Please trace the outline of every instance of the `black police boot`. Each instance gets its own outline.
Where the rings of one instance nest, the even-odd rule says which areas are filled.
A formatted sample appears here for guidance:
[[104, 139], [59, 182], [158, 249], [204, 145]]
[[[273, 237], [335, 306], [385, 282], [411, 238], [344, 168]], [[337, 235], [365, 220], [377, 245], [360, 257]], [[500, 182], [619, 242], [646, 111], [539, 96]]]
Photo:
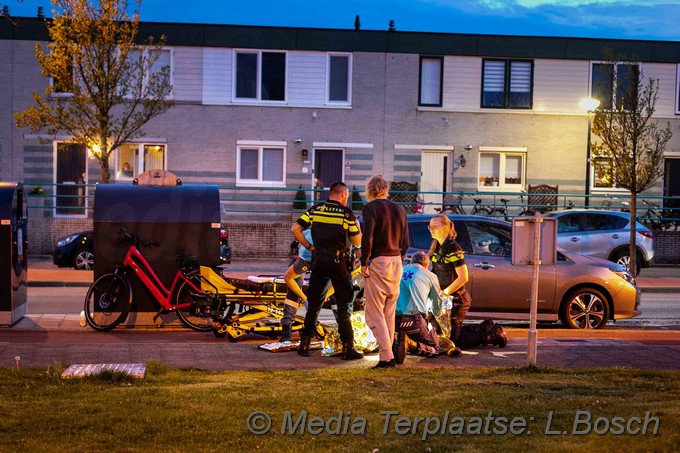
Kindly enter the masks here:
[[292, 335], [291, 326], [289, 325], [282, 324], [282, 334], [279, 340], [281, 342], [287, 342], [291, 341], [292, 337], [291, 338]]
[[311, 336], [308, 336], [301, 334], [300, 338], [300, 342], [298, 347], [297, 350], [298, 355], [300, 355], [306, 357], [310, 356], [310, 350]]
[[352, 360], [363, 359], [364, 357], [363, 353], [355, 349], [352, 342], [343, 342], [342, 360]]

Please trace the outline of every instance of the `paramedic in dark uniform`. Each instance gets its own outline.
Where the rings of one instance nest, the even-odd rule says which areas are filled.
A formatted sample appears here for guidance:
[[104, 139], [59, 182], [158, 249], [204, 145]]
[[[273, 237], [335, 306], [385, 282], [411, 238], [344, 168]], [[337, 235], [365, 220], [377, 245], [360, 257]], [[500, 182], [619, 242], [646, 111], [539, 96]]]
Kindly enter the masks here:
[[[342, 360], [363, 359], [363, 354], [355, 350], [351, 319], [354, 297], [351, 275], [346, 262], [349, 251], [348, 240], [356, 247], [361, 246], [361, 234], [358, 223], [351, 209], [346, 207], [349, 197], [349, 190], [343, 182], [337, 182], [330, 186], [329, 200], [311, 207], [293, 224], [291, 231], [297, 241], [302, 245], [312, 251], [313, 259], [310, 279], [307, 292], [308, 308], [297, 353], [308, 357], [311, 338], [315, 333], [319, 313], [331, 282], [335, 290], [338, 310], [338, 330], [343, 346]], [[304, 237], [303, 230], [311, 228], [313, 245]]]

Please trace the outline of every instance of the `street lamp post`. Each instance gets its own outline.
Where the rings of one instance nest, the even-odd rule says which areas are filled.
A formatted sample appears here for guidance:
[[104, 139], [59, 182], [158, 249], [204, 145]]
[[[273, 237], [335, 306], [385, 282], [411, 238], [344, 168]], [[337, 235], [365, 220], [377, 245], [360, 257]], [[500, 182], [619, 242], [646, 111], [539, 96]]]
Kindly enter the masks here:
[[587, 138], [586, 170], [585, 181], [585, 208], [589, 207], [590, 201], [590, 188], [591, 180], [590, 182], [591, 166], [591, 139], [592, 119], [592, 115], [595, 109], [599, 106], [600, 102], [599, 100], [590, 98], [584, 98], [579, 103], [581, 109], [587, 112], [588, 125]]

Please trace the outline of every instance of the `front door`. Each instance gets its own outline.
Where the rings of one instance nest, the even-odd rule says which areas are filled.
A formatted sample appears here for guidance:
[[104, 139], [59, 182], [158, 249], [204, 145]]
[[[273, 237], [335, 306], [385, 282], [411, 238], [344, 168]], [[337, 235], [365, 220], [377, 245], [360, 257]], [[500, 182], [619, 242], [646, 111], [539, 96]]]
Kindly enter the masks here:
[[334, 182], [343, 181], [343, 149], [314, 149], [314, 178], [315, 200], [323, 200], [327, 199], [328, 195], [327, 191]]
[[441, 193], [426, 193], [429, 192], [445, 192], [450, 191], [449, 177], [452, 157], [452, 152], [430, 151], [423, 151], [422, 155], [420, 188], [424, 203], [424, 213], [436, 213], [435, 208], [442, 208], [443, 197]]
[[86, 149], [85, 145], [68, 143], [58, 143], [55, 157], [56, 165], [55, 181], [56, 185], [55, 215], [80, 216], [85, 216], [86, 200]]

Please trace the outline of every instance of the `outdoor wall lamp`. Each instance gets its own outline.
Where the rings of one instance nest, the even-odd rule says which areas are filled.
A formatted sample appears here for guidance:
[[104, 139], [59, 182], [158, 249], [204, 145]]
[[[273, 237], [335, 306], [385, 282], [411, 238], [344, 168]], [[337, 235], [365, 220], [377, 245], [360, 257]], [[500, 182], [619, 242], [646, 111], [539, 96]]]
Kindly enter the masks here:
[[467, 144], [464, 149], [466, 150], [464, 151], [470, 151], [472, 150], [472, 146], [471, 144]]
[[302, 148], [301, 153], [303, 159], [307, 159], [309, 154], [307, 149], [303, 149]]
[[459, 157], [459, 163], [461, 167], [465, 167], [466, 165], [466, 160], [464, 155], [462, 153]]

